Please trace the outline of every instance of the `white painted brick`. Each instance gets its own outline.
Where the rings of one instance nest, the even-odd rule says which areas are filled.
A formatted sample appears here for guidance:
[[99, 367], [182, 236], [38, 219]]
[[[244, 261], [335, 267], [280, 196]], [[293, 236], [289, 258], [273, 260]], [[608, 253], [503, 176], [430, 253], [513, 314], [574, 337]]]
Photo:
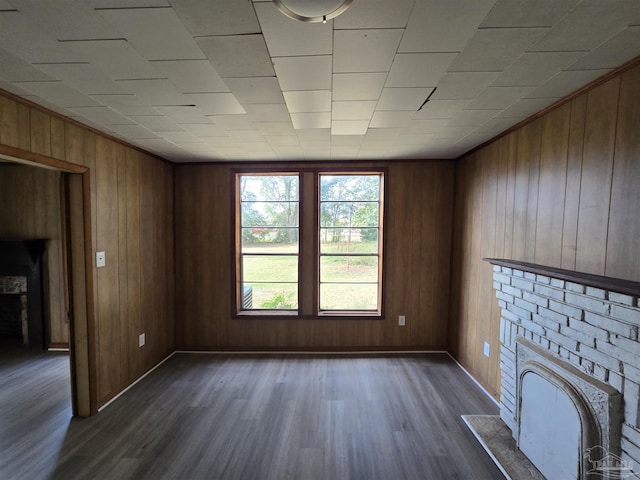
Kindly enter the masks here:
[[564, 301], [564, 291], [562, 290], [539, 284], [534, 284], [534, 291], [539, 294], [560, 301]]
[[515, 305], [528, 311], [529, 312], [533, 313], [537, 313], [538, 306], [534, 303], [529, 302], [519, 298], [517, 298], [513, 301]]
[[574, 294], [576, 293], [566, 292], [565, 295], [565, 303], [572, 305], [579, 305], [583, 309], [592, 311], [604, 315], [608, 315], [610, 311], [610, 304], [606, 302], [596, 299], [582, 295]]
[[599, 299], [605, 300], [606, 298], [606, 291], [602, 289], [588, 286], [587, 285], [585, 294]]
[[553, 287], [564, 289], [565, 287], [565, 281], [560, 279], [555, 278], [551, 278], [550, 285]]
[[528, 320], [532, 318], [532, 314], [531, 312], [524, 309], [513, 304], [508, 304], [506, 309], [519, 317], [520, 321], [524, 320]]
[[552, 331], [547, 330], [546, 335], [547, 338], [557, 344], [572, 352], [577, 352], [578, 348], [577, 346], [578, 342], [577, 340], [568, 337], [558, 332]]
[[500, 272], [501, 270], [501, 266], [497, 265], [493, 265], [493, 267], [492, 268], [494, 272]]
[[527, 329], [530, 334], [529, 338], [536, 343], [538, 343], [535, 338], [535, 335], [545, 335], [546, 331], [543, 327], [536, 323], [531, 320], [525, 319], [523, 318], [521, 322], [522, 326]]
[[551, 341], [549, 341], [549, 350], [553, 352], [554, 354], [559, 355], [560, 353], [560, 345]]
[[518, 315], [512, 312], [507, 308], [508, 309], [503, 309], [501, 313], [502, 317], [506, 320], [516, 324], [519, 323], [520, 319], [519, 319]]
[[581, 365], [581, 362], [582, 358], [578, 355], [571, 353], [570, 354], [568, 360], [571, 364], [573, 364], [576, 368], [580, 369]]
[[498, 306], [502, 309], [506, 309], [507, 304], [508, 303], [502, 300], [498, 300]]
[[640, 384], [640, 369], [639, 369], [632, 365], [624, 363], [623, 367], [624, 371], [625, 381], [631, 381]]
[[551, 350], [550, 346], [551, 342], [545, 337], [540, 337], [538, 341], [538, 342], [543, 348], [547, 350]]
[[596, 327], [584, 321], [573, 318], [569, 318], [569, 326], [570, 328], [589, 335], [590, 336], [606, 342], [609, 340], [609, 333], [605, 330]]
[[536, 277], [536, 282], [538, 283], [550, 285], [550, 277], [542, 275], [537, 274]]
[[593, 374], [597, 379], [603, 382], [607, 382], [608, 380], [609, 370], [599, 365], [596, 365]]
[[596, 327], [598, 327], [616, 334], [622, 335], [631, 339], [636, 339], [636, 330], [629, 324], [617, 320], [610, 317], [603, 316], [589, 311], [585, 311], [585, 316], [584, 321]]
[[514, 297], [511, 295], [502, 291], [496, 291], [496, 297], [501, 300], [508, 303], [514, 303]]
[[493, 286], [494, 290], [500, 290], [502, 285], [500, 282], [493, 281]]
[[533, 315], [533, 321], [549, 330], [549, 329], [556, 332], [559, 332], [561, 326], [558, 322], [536, 314], [537, 315]]
[[635, 325], [640, 325], [640, 309], [635, 309], [623, 307], [612, 303], [611, 308], [611, 316], [618, 319], [631, 323]]
[[610, 341], [614, 345], [626, 351], [635, 355], [636, 359], [635, 365], [640, 365], [640, 345], [637, 341], [631, 340], [622, 336], [612, 335]]
[[514, 277], [518, 277], [523, 278], [524, 276], [524, 271], [516, 269], [513, 269], [512, 274]]
[[502, 291], [512, 296], [521, 298], [522, 296], [522, 292], [520, 289], [507, 285], [503, 284], [502, 289]]
[[620, 392], [622, 392], [624, 388], [624, 377], [618, 373], [617, 372], [609, 371], [609, 378], [608, 383], [614, 388]]
[[498, 273], [494, 273], [493, 276], [494, 281], [502, 284], [509, 285], [510, 285], [511, 281], [511, 277], [507, 275]]
[[507, 275], [512, 275], [512, 269], [508, 267], [502, 266], [501, 269], [502, 272]]
[[640, 342], [639, 329], [638, 327], [632, 327], [631, 332], [631, 334], [629, 338], [633, 339]]
[[500, 416], [500, 417], [503, 421], [511, 430], [513, 435], [516, 430], [517, 426], [514, 416], [514, 412], [504, 409], [504, 411], [501, 407]]
[[[617, 359], [600, 350], [601, 349], [597, 350], [584, 344], [580, 344], [578, 352], [581, 356], [590, 360], [609, 369], [617, 372], [621, 372], [621, 362]], [[571, 361], [571, 355], [570, 358]]]
[[626, 423], [623, 423], [621, 432], [623, 437], [632, 443], [637, 447], [640, 447], [640, 430], [635, 427], [630, 425]]
[[501, 348], [500, 355], [500, 361], [511, 371], [515, 372], [516, 366], [516, 357], [514, 352], [508, 349]]
[[584, 293], [585, 291], [585, 286], [581, 284], [566, 281], [565, 285], [565, 289], [569, 291], [580, 293]]
[[625, 380], [623, 396], [624, 402], [624, 422], [633, 425], [637, 426], [640, 421], [638, 417], [640, 387], [638, 384], [627, 379]]
[[584, 373], [586, 373], [590, 375], [594, 375], [595, 366], [594, 362], [591, 361], [583, 358], [580, 363], [581, 369]]
[[634, 306], [634, 297], [625, 294], [621, 294], [616, 292], [608, 292], [608, 297], [609, 301], [616, 303], [629, 306]]
[[546, 308], [547, 307], [549, 302], [547, 298], [545, 297], [528, 292], [524, 291], [526, 292], [523, 292], [523, 298], [524, 300], [535, 304]]
[[515, 407], [515, 399], [513, 395], [511, 392], [503, 391], [500, 396], [500, 403], [504, 406], [510, 411], [514, 412], [514, 414], [516, 410]]
[[529, 272], [524, 272], [524, 278], [530, 280], [535, 281], [536, 277], [537, 276], [533, 273]]
[[579, 309], [566, 304], [567, 303], [562, 303], [551, 300], [549, 306], [550, 309], [554, 311], [574, 318], [581, 319], [582, 317], [582, 310]]
[[517, 288], [521, 289], [525, 291], [533, 292], [534, 288], [534, 283], [530, 281], [524, 279], [516, 278], [512, 278], [512, 280], [511, 285]]
[[513, 375], [506, 375], [501, 378], [501, 387], [502, 387], [501, 391], [508, 392], [509, 392], [513, 395], [516, 390], [515, 383], [515, 372], [514, 370]]
[[552, 320], [560, 324], [568, 325], [568, 317], [560, 313], [541, 307], [538, 310], [538, 314], [547, 318], [547, 319]]
[[566, 326], [561, 326], [560, 330], [560, 334], [566, 338], [568, 338], [594, 348], [596, 345], [596, 341], [594, 336], [585, 332], [576, 330]]
[[559, 353], [559, 355], [563, 358], [567, 359], [569, 357], [569, 353], [570, 353], [568, 349], [562, 346], [560, 346]]
[[504, 343], [505, 333], [505, 325], [506, 321], [502, 317], [500, 320], [499, 340], [502, 343]]
[[[602, 342], [598, 341], [596, 344], [596, 348], [597, 350], [606, 354], [625, 363], [633, 366], [638, 365], [638, 361], [639, 357], [636, 353], [629, 352], [616, 346], [606, 342]], [[614, 369], [617, 371], [619, 369]]]

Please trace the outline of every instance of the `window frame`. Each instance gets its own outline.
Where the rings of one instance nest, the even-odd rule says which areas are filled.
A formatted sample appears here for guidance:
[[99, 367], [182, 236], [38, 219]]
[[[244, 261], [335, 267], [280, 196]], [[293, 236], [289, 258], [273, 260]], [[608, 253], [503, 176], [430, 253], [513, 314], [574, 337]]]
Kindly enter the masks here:
[[[232, 249], [231, 261], [233, 280], [231, 307], [231, 318], [236, 319], [277, 319], [324, 320], [358, 319], [385, 320], [385, 286], [384, 275], [386, 260], [386, 230], [385, 226], [388, 176], [388, 169], [384, 167], [331, 168], [315, 167], [305, 167], [293, 168], [285, 166], [279, 167], [231, 168], [232, 199], [231, 203], [232, 219]], [[379, 175], [381, 184], [379, 204], [378, 283], [378, 310], [320, 310], [320, 175], [333, 175]], [[298, 310], [257, 309], [242, 310], [242, 229], [241, 222], [240, 175], [284, 175], [292, 174], [299, 176], [299, 203], [298, 234], [299, 238], [298, 257]], [[313, 272], [304, 272], [311, 267]]]

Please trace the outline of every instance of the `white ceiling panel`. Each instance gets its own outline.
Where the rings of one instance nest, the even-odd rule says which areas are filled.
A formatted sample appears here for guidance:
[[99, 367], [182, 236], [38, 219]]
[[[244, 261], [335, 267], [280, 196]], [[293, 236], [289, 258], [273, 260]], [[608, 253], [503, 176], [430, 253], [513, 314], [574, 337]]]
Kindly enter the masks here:
[[172, 60], [168, 61], [157, 61], [151, 62], [151, 65], [176, 86], [179, 91], [183, 93], [203, 93], [226, 92], [230, 91], [228, 87], [208, 60]]
[[356, 73], [352, 74], [333, 74], [333, 101], [339, 101], [372, 100], [378, 100], [382, 92], [387, 77], [387, 73]]
[[638, 26], [632, 26], [627, 28], [570, 66], [567, 70], [594, 70], [608, 68], [614, 68], [630, 60], [637, 55], [637, 46], [640, 45], [640, 25]]
[[144, 8], [134, 9], [127, 8], [123, 9], [117, 9], [99, 10], [100, 14], [127, 39], [139, 53], [149, 60], [203, 59], [205, 57], [195, 41], [184, 26], [172, 8]]
[[0, 78], [1, 78], [9, 82], [20, 81], [50, 81], [55, 79], [36, 68], [29, 63], [2, 49], [0, 49], [0, 64], [2, 67], [0, 70]]
[[422, 133], [424, 134], [401, 134], [395, 142], [394, 141], [395, 145], [423, 145], [427, 143], [432, 140], [434, 135], [432, 134]]
[[608, 70], [580, 70], [578, 71], [565, 71], [561, 72], [539, 87], [529, 94], [526, 98], [560, 98], [567, 95], [581, 87], [605, 74]]
[[335, 30], [334, 35], [333, 73], [385, 72], [390, 69], [394, 56], [403, 33], [402, 29], [379, 29], [375, 30]]
[[263, 36], [259, 34], [253, 35], [237, 35], [217, 37], [208, 37], [198, 38], [198, 43], [221, 77], [265, 77], [275, 75], [272, 64]]
[[478, 30], [462, 53], [458, 55], [449, 68], [448, 72], [459, 71], [465, 72], [478, 71], [499, 71], [503, 70], [513, 63], [527, 48], [543, 36], [549, 30], [545, 28], [491, 28]]
[[65, 108], [83, 106], [100, 106], [96, 101], [58, 81], [52, 82], [14, 82], [15, 85], [42, 98]]
[[598, 0], [583, 0], [576, 8], [552, 28], [544, 38], [531, 47], [530, 51], [589, 51], [595, 48], [628, 26], [640, 23], [640, 5], [637, 0], [617, 0], [613, 2]]
[[227, 132], [230, 137], [235, 139], [238, 143], [245, 142], [263, 142], [265, 141], [264, 137], [260, 131], [256, 130], [231, 130]]
[[376, 111], [373, 116], [370, 124], [370, 128], [381, 128], [406, 127], [411, 124], [413, 113], [412, 111]]
[[[205, 138], [219, 136], [227, 136], [227, 133], [221, 128], [211, 123], [203, 123], [199, 124], [191, 123], [181, 124], [180, 126], [193, 134], [198, 137]], [[209, 122], [209, 119], [206, 120]]]
[[253, 130], [255, 127], [248, 116], [245, 114], [237, 114], [233, 115], [217, 115], [209, 116], [209, 121], [227, 131], [234, 130]]
[[279, 104], [245, 104], [244, 108], [253, 122], [269, 122], [273, 123], [290, 122], [290, 116], [286, 106], [286, 104], [281, 103]]
[[120, 125], [135, 124], [132, 120], [114, 111], [107, 107], [73, 107], [68, 109], [76, 114], [99, 124], [106, 125]]
[[371, 127], [367, 132], [363, 141], [363, 144], [372, 144], [372, 142], [392, 141], [398, 138], [403, 131], [403, 129], [398, 127]]
[[163, 137], [168, 140], [172, 142], [189, 143], [199, 143], [203, 141], [197, 137], [190, 132], [183, 130], [178, 131], [173, 131], [163, 132]]
[[445, 100], [438, 100], [430, 99], [422, 108], [421, 110], [415, 113], [413, 118], [418, 119], [436, 119], [449, 118], [454, 114], [464, 109], [473, 100], [469, 99]]
[[271, 57], [289, 56], [327, 55], [332, 53], [332, 32], [333, 20], [326, 24], [318, 23], [313, 24], [293, 21], [282, 14], [272, 2], [258, 2], [254, 5]]
[[491, 86], [536, 86], [540, 85], [556, 75], [559, 71], [564, 69], [584, 56], [584, 52], [530, 52], [524, 54], [502, 73]]
[[474, 100], [470, 102], [466, 108], [469, 110], [479, 110], [477, 109], [490, 110], [505, 109], [523, 97], [524, 97], [533, 91], [535, 87], [488, 87]]
[[500, 72], [449, 72], [443, 78], [438, 87], [432, 96], [432, 100], [451, 100], [474, 99], [488, 86], [494, 82], [500, 74]]
[[386, 82], [386, 87], [421, 87], [436, 86], [451, 64], [458, 54], [456, 53], [412, 53], [408, 54], [396, 54]]
[[558, 22], [574, 8], [581, 0], [498, 0], [498, 1], [480, 25], [481, 28], [527, 27], [550, 27], [554, 25]]
[[204, 93], [202, 94], [183, 94], [189, 104], [193, 104], [206, 115], [217, 115], [238, 114], [242, 114], [246, 113], [233, 94], [229, 93]]
[[170, 106], [166, 107], [155, 107], [159, 112], [179, 124], [198, 124], [207, 123], [208, 120], [201, 110], [195, 107], [187, 106]]
[[60, 64], [39, 64], [35, 66], [52, 77], [62, 81], [67, 85], [87, 95], [105, 94], [118, 95], [123, 95], [131, 93], [123, 85], [119, 84], [107, 77], [97, 68], [91, 64], [83, 63], [64, 63]]
[[445, 126], [449, 120], [447, 119], [440, 119], [436, 118], [432, 119], [424, 119], [416, 120], [414, 115], [414, 118], [409, 126], [406, 130], [407, 133], [415, 134], [422, 133], [428, 133], [430, 134], [437, 133], [441, 127]]
[[173, 131], [179, 130], [182, 128], [174, 121], [165, 116], [157, 115], [131, 115], [129, 118], [152, 131], [156, 132]]
[[283, 91], [302, 90], [330, 90], [332, 81], [332, 56], [328, 55], [320, 55], [316, 56], [294, 57], [280, 57], [272, 59], [280, 86]]
[[332, 120], [370, 120], [372, 117], [376, 107], [377, 101], [344, 101], [336, 102], [334, 101], [332, 105]]
[[469, 39], [475, 34], [478, 27], [495, 3], [495, 0], [428, 0], [417, 0], [415, 5], [398, 51], [402, 53], [419, 52], [459, 52], [464, 49]]
[[501, 110], [497, 109], [495, 110], [464, 110], [453, 115], [445, 127], [458, 127], [477, 126], [481, 125], [501, 112]]
[[267, 141], [273, 148], [284, 147], [289, 147], [294, 146], [299, 148], [299, 140], [297, 136], [296, 136], [294, 131], [293, 135], [286, 135], [266, 136], [264, 137]]
[[263, 135], [271, 137], [276, 136], [287, 136], [296, 135], [296, 132], [291, 121], [286, 122], [254, 122], [256, 127]]
[[101, 9], [104, 8], [124, 8], [147, 7], [168, 7], [170, 3], [166, 0], [85, 0], [85, 2], [95, 8]]
[[331, 124], [331, 135], [358, 135], [362, 136], [366, 133], [369, 126], [369, 120], [333, 120]]
[[325, 112], [331, 112], [331, 91], [327, 90], [320, 90], [318, 91], [299, 91], [283, 92], [289, 113]]
[[335, 29], [372, 29], [377, 28], [405, 28], [408, 22], [415, 0], [358, 0], [353, 2], [345, 12], [333, 20]]
[[511, 106], [497, 115], [495, 117], [502, 118], [514, 117], [519, 118], [525, 118], [541, 110], [553, 102], [554, 98], [532, 98], [530, 99], [522, 99], [515, 103]]
[[406, 110], [414, 112], [418, 110], [433, 91], [433, 88], [384, 88], [376, 108], [377, 111], [393, 111]]
[[236, 140], [228, 136], [213, 136], [215, 137], [204, 138], [207, 144], [216, 147], [232, 147], [237, 146]]
[[63, 42], [66, 47], [80, 57], [74, 57], [74, 61], [83, 61], [92, 63], [102, 70], [108, 77], [115, 80], [128, 79], [154, 79], [160, 77], [159, 72], [143, 57], [136, 51], [131, 46], [125, 39], [110, 40], [74, 41]]
[[297, 129], [296, 132], [297, 135], [304, 144], [308, 144], [311, 142], [322, 142], [328, 144], [331, 140], [330, 127], [322, 129]]
[[0, 44], [2, 48], [30, 63], [55, 62], [72, 62], [76, 60], [75, 56], [65, 48], [65, 44], [58, 42], [17, 11], [0, 11]]
[[227, 0], [171, 0], [171, 4], [182, 21], [194, 37], [217, 35], [231, 35], [260, 33], [260, 28], [251, 2], [247, 1]]
[[253, 77], [251, 78], [227, 78], [225, 81], [238, 101], [243, 105], [252, 104], [271, 104], [284, 103], [284, 98], [277, 81], [276, 77]]
[[332, 137], [331, 142], [331, 146], [360, 146], [363, 142], [365, 137], [363, 133], [360, 135], [343, 135]]
[[141, 115], [146, 116], [159, 115], [158, 111], [151, 107], [135, 95], [131, 94], [125, 95], [92, 95], [93, 99], [102, 104], [108, 106], [114, 110], [126, 116], [135, 115]]
[[126, 138], [137, 139], [141, 139], [160, 138], [159, 134], [155, 133], [140, 125], [132, 124], [126, 125], [110, 125], [111, 130], [120, 135]]
[[138, 96], [145, 102], [152, 106], [185, 105], [189, 104], [185, 96], [178, 92], [175, 86], [166, 79], [158, 79], [146, 80], [119, 80], [116, 82]]
[[323, 129], [331, 127], [331, 112], [319, 112], [317, 113], [292, 113], [291, 117], [293, 125], [296, 130], [305, 129]]

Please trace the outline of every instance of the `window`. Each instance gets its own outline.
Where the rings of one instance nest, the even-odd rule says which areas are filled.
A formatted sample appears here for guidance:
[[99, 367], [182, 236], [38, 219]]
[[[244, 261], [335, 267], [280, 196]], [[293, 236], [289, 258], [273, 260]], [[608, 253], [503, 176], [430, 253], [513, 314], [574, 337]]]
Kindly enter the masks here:
[[238, 315], [296, 316], [303, 318], [316, 318], [320, 316], [353, 316], [380, 317], [382, 312], [383, 172], [325, 172], [304, 170], [295, 172], [235, 173], [235, 243], [236, 247], [235, 264], [235, 310]]

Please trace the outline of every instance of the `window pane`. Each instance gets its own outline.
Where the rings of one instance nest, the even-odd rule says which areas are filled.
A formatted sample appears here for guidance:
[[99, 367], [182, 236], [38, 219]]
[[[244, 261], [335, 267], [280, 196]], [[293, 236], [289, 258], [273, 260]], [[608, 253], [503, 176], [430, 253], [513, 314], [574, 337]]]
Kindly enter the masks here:
[[321, 253], [378, 253], [378, 229], [346, 229], [322, 228], [320, 232], [320, 249]]
[[267, 201], [298, 201], [299, 197], [299, 180], [297, 175], [240, 175], [240, 197], [241, 201], [254, 201], [258, 200]]
[[298, 253], [299, 246], [298, 237], [298, 228], [280, 228], [252, 227], [252, 228], [242, 228], [242, 253]]
[[380, 175], [321, 175], [320, 180], [320, 200], [324, 202], [327, 201], [379, 201], [380, 189]]
[[298, 226], [298, 202], [275, 202], [254, 201], [250, 202], [241, 202], [241, 219], [243, 227], [270, 226]]
[[288, 309], [298, 309], [298, 288], [296, 283], [281, 283], [277, 284], [261, 283], [245, 283], [243, 287], [242, 308], [246, 310], [255, 309], [275, 309], [279, 310]]
[[378, 258], [373, 256], [359, 256], [355, 257], [349, 256], [322, 256], [320, 259], [320, 282], [377, 282], [378, 278]]
[[320, 225], [323, 227], [377, 227], [379, 222], [379, 204], [376, 202], [321, 202], [321, 212]]
[[320, 284], [320, 310], [376, 310], [378, 307], [378, 288], [377, 284]]
[[286, 255], [263, 255], [259, 256], [253, 255], [243, 255], [243, 279], [244, 283], [259, 282], [273, 283], [280, 282], [297, 282], [298, 278], [298, 257]]

